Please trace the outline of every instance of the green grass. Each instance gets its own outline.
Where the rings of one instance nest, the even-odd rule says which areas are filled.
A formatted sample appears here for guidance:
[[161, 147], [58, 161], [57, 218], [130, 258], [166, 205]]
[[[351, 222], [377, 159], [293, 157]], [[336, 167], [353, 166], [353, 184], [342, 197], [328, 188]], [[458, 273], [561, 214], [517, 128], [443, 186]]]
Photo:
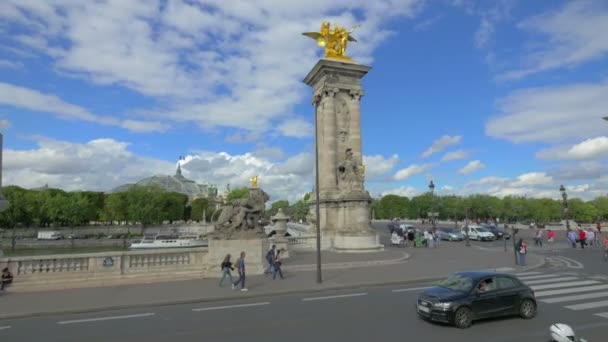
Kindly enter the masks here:
[[53, 248], [43, 249], [39, 248], [35, 249], [16, 249], [15, 251], [11, 251], [11, 249], [3, 249], [4, 257], [27, 256], [38, 256], [42, 255], [63, 254], [90, 253], [100, 252], [117, 251], [125, 251], [119, 247], [83, 247], [81, 248]]

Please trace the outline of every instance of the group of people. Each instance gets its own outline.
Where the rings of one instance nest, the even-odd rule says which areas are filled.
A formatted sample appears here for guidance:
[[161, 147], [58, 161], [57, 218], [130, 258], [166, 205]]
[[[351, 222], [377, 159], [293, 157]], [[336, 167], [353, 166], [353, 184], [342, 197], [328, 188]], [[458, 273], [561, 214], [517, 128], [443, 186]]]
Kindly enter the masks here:
[[[577, 242], [583, 250], [586, 246], [597, 247], [601, 246], [602, 242], [601, 241], [601, 225], [598, 223], [595, 228], [587, 227], [589, 228], [583, 228], [579, 225], [577, 233], [572, 229], [567, 235], [568, 242], [570, 243], [573, 248], [576, 248]], [[608, 241], [608, 235], [603, 239]], [[604, 241], [604, 245], [606, 245], [606, 241]]]
[[427, 230], [421, 233], [420, 231], [412, 229], [404, 230], [400, 228], [392, 230], [391, 236], [391, 245], [401, 246], [402, 245], [408, 247], [435, 247], [435, 245], [439, 243], [440, 240], [436, 234], [431, 231]]
[[[237, 288], [240, 284], [241, 291], [247, 291], [245, 283], [246, 281], [245, 252], [241, 252], [240, 256], [234, 264], [231, 261], [231, 255], [227, 254], [221, 264], [221, 276], [219, 286], [222, 287], [226, 278], [229, 278], [232, 285], [233, 290]], [[284, 279], [281, 267], [283, 263], [282, 253], [284, 253], [284, 249], [277, 249], [275, 244], [271, 248], [266, 255], [266, 260], [268, 264], [265, 270], [264, 274], [272, 274], [274, 280], [278, 274], [282, 280]], [[238, 278], [235, 282], [231, 273], [236, 269], [238, 273]]]

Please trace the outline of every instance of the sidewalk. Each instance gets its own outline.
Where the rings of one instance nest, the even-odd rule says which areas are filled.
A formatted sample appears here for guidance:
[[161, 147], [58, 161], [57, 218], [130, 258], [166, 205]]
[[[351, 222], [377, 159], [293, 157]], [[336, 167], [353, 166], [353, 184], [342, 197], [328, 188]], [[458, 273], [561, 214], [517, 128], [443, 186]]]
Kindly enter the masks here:
[[[337, 289], [438, 280], [455, 271], [479, 269], [494, 269], [515, 270], [512, 254], [499, 251], [486, 251], [475, 248], [467, 248], [459, 244], [444, 243], [438, 248], [432, 249], [426, 248], [416, 249], [388, 248], [387, 253], [393, 256], [403, 256], [403, 252], [411, 253], [411, 258], [397, 262], [396, 258], [383, 260], [387, 263], [377, 260], [372, 264], [355, 268], [356, 264], [370, 260], [374, 262], [374, 254], [341, 254], [335, 258], [359, 259], [356, 261], [344, 262], [346, 268], [335, 269], [323, 269], [323, 284], [316, 284], [316, 271], [294, 271], [299, 265], [289, 265], [290, 259], [286, 260], [284, 280], [274, 280], [269, 276], [252, 276], [247, 278], [248, 292], [232, 291], [227, 281], [222, 289], [218, 287], [218, 279], [206, 279], [150, 284], [113, 287], [76, 289], [44, 292], [20, 293], [8, 291], [0, 294], [0, 319], [5, 319], [57, 313], [73, 313], [170, 304], [252, 298], [264, 295], [275, 295], [300, 292], [312, 292], [333, 289]], [[544, 264], [544, 258], [531, 254], [528, 258], [529, 270]], [[331, 258], [326, 253], [326, 260]]]

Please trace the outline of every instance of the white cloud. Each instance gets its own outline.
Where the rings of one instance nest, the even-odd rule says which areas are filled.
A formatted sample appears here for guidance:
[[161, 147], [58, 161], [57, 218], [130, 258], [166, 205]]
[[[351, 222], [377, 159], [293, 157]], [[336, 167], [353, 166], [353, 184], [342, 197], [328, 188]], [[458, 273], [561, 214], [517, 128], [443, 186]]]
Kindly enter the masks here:
[[20, 62], [12, 61], [1, 59], [0, 60], [0, 68], [14, 69], [18, 69], [23, 67], [23, 64]]
[[591, 136], [599, 136], [606, 133], [606, 123], [601, 119], [606, 113], [608, 106], [608, 79], [598, 83], [585, 83], [553, 87], [526, 89], [514, 92], [499, 102], [500, 113], [486, 122], [485, 131], [489, 136], [503, 139], [518, 143], [535, 141], [553, 143], [561, 141], [567, 141], [585, 139]]
[[475, 34], [475, 45], [479, 48], [484, 47], [492, 37], [494, 33], [494, 24], [487, 18], [482, 18], [480, 26]]
[[423, 152], [422, 157], [424, 158], [441, 151], [450, 146], [452, 146], [460, 143], [462, 139], [462, 136], [453, 136], [445, 135], [440, 138], [434, 141], [428, 149]]
[[365, 166], [365, 177], [367, 181], [373, 181], [378, 179], [383, 176], [392, 171], [399, 161], [399, 157], [396, 153], [389, 158], [385, 158], [383, 155], [363, 156], [363, 163]]
[[0, 119], [0, 131], [4, 131], [9, 129], [11, 126], [11, 122], [8, 120], [4, 119]]
[[514, 2], [510, 0], [500, 0], [485, 2], [481, 1], [463, 0], [454, 0], [450, 3], [456, 7], [462, 9], [467, 15], [481, 18], [480, 19], [480, 24], [474, 35], [474, 43], [477, 48], [484, 48], [490, 43], [496, 31], [496, 27], [500, 22], [504, 21], [510, 17], [510, 13], [514, 5]]
[[431, 164], [413, 164], [406, 168], [397, 171], [393, 177], [396, 180], [404, 180], [409, 178], [418, 174], [420, 174], [430, 169], [435, 165]]
[[[293, 2], [278, 0], [231, 0], [147, 2], [111, 1], [76, 2], [65, 0], [48, 1], [42, 4], [37, 0], [8, 0], [3, 3], [1, 18], [6, 22], [20, 24], [25, 32], [14, 40], [17, 46], [51, 57], [58, 71], [99, 85], [118, 85], [162, 101], [163, 108], [149, 108], [139, 114], [154, 120], [181, 122], [192, 122], [203, 128], [226, 127], [257, 131], [268, 131], [291, 112], [293, 106], [311, 93], [300, 80], [314, 65], [322, 51], [309, 39], [302, 36], [301, 32], [318, 30], [321, 22], [327, 20], [350, 27], [357, 23], [362, 25], [355, 33], [358, 43], [349, 45], [349, 54], [359, 63], [371, 63], [373, 50], [392, 34], [385, 26], [393, 18], [414, 16], [421, 0], [350, 0]], [[281, 133], [294, 134], [294, 130], [284, 125]]]
[[485, 165], [478, 160], [475, 160], [470, 162], [465, 166], [458, 171], [461, 174], [466, 175], [474, 172], [483, 168], [485, 168]]
[[277, 126], [277, 130], [284, 136], [300, 138], [309, 137], [313, 135], [314, 129], [313, 125], [307, 121], [298, 118], [287, 120]]
[[467, 151], [461, 149], [461, 150], [454, 151], [446, 153], [441, 159], [441, 161], [448, 161], [459, 160], [464, 159], [468, 157], [470, 153]]
[[570, 147], [557, 147], [550, 149], [542, 150], [537, 153], [537, 157], [542, 159], [571, 160], [583, 160], [604, 158], [608, 157], [608, 137], [604, 136], [588, 139], [581, 142]]
[[414, 26], [414, 31], [427, 31], [440, 21], [444, 17], [441, 15], [436, 15], [419, 22]]
[[553, 178], [544, 172], [532, 172], [524, 174], [517, 177], [515, 181], [511, 185], [515, 187], [537, 186], [542, 185], [548, 185], [553, 183]]
[[565, 67], [572, 67], [588, 61], [597, 60], [608, 54], [608, 36], [600, 32], [608, 32], [608, 7], [604, 0], [590, 1], [570, 1], [557, 11], [550, 11], [544, 14], [526, 20], [518, 24], [519, 28], [538, 34], [539, 33], [545, 36], [546, 40], [533, 43], [537, 48], [529, 52], [525, 58], [523, 67], [505, 73], [498, 78], [503, 79], [519, 79], [532, 74], [549, 70]]
[[418, 189], [410, 186], [402, 186], [396, 188], [385, 191], [381, 193], [381, 196], [392, 195], [390, 194], [395, 195], [402, 196], [410, 198], [421, 194], [423, 192]]
[[66, 102], [56, 96], [39, 92], [39, 91], [27, 88], [17, 86], [7, 83], [0, 82], [0, 104], [41, 112], [51, 113], [60, 118], [66, 120], [76, 120], [92, 122], [105, 125], [119, 126], [135, 132], [140, 132], [165, 131], [167, 127], [158, 122], [149, 122], [130, 120], [126, 120], [122, 121], [116, 117], [100, 116], [92, 113], [83, 107]]

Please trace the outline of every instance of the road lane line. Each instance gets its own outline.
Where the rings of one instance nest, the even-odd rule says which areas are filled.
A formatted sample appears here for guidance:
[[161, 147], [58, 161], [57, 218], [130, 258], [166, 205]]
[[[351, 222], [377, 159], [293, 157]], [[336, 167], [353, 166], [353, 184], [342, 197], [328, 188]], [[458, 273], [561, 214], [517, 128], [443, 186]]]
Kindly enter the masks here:
[[595, 315], [600, 317], [607, 318], [608, 318], [608, 312], [604, 312], [602, 313], [596, 313]]
[[317, 297], [305, 298], [301, 300], [303, 301], [315, 301], [322, 300], [335, 299], [352, 297], [365, 296], [368, 294], [366, 293], [355, 293], [353, 294], [339, 295], [331, 296]]
[[530, 286], [532, 290], [536, 291], [538, 290], [551, 289], [555, 288], [579, 286], [586, 285], [598, 284], [601, 282], [591, 280], [587, 280], [585, 281], [581, 281], [567, 282], [554, 284], [550, 284], [536, 285]]
[[156, 315], [154, 314], [156, 313], [145, 313], [141, 314], [126, 315], [118, 316], [112, 316], [92, 318], [88, 319], [70, 320], [62, 321], [56, 323], [62, 325], [71, 324], [82, 323], [102, 321], [115, 320], [135, 318], [147, 317]]
[[12, 327], [10, 326], [2, 326], [1, 325], [0, 330], [10, 329]]
[[577, 277], [559, 277], [558, 275], [558, 277], [546, 279], [541, 279], [528, 281], [524, 281], [525, 284], [529, 285], [533, 285], [545, 283], [550, 283], [563, 282], [576, 280], [581, 278]]
[[201, 308], [193, 309], [191, 310], [196, 312], [203, 311], [220, 310], [225, 309], [242, 308], [247, 307], [262, 306], [272, 304], [269, 302], [260, 302], [258, 303], [254, 303], [242, 304], [232, 305], [213, 307]]
[[394, 293], [404, 292], [411, 291], [422, 290], [427, 289], [432, 287], [430, 286], [426, 287], [417, 287], [413, 288], [395, 289], [391, 291]]
[[595, 285], [593, 286], [580, 287], [570, 288], [566, 289], [552, 290], [537, 292], [535, 294], [536, 297], [548, 296], [565, 294], [585, 292], [601, 290], [605, 290], [608, 289], [608, 285]]
[[518, 277], [522, 276], [533, 275], [538, 275], [543, 273], [539, 272], [522, 272], [520, 273], [514, 273], [514, 275]]
[[578, 304], [568, 306], [564, 306], [567, 308], [573, 310], [581, 310], [597, 308], [608, 306], [608, 300], [604, 300], [606, 301], [593, 302]]
[[550, 278], [559, 276], [561, 275], [549, 274], [546, 274], [542, 275], [534, 275], [530, 276], [516, 277], [519, 279], [523, 281], [541, 279], [546, 278]]
[[542, 302], [551, 303], [558, 303], [562, 302], [580, 300], [584, 300], [596, 298], [608, 297], [608, 291], [604, 291], [604, 292], [575, 295], [562, 297], [550, 298], [541, 300]]

